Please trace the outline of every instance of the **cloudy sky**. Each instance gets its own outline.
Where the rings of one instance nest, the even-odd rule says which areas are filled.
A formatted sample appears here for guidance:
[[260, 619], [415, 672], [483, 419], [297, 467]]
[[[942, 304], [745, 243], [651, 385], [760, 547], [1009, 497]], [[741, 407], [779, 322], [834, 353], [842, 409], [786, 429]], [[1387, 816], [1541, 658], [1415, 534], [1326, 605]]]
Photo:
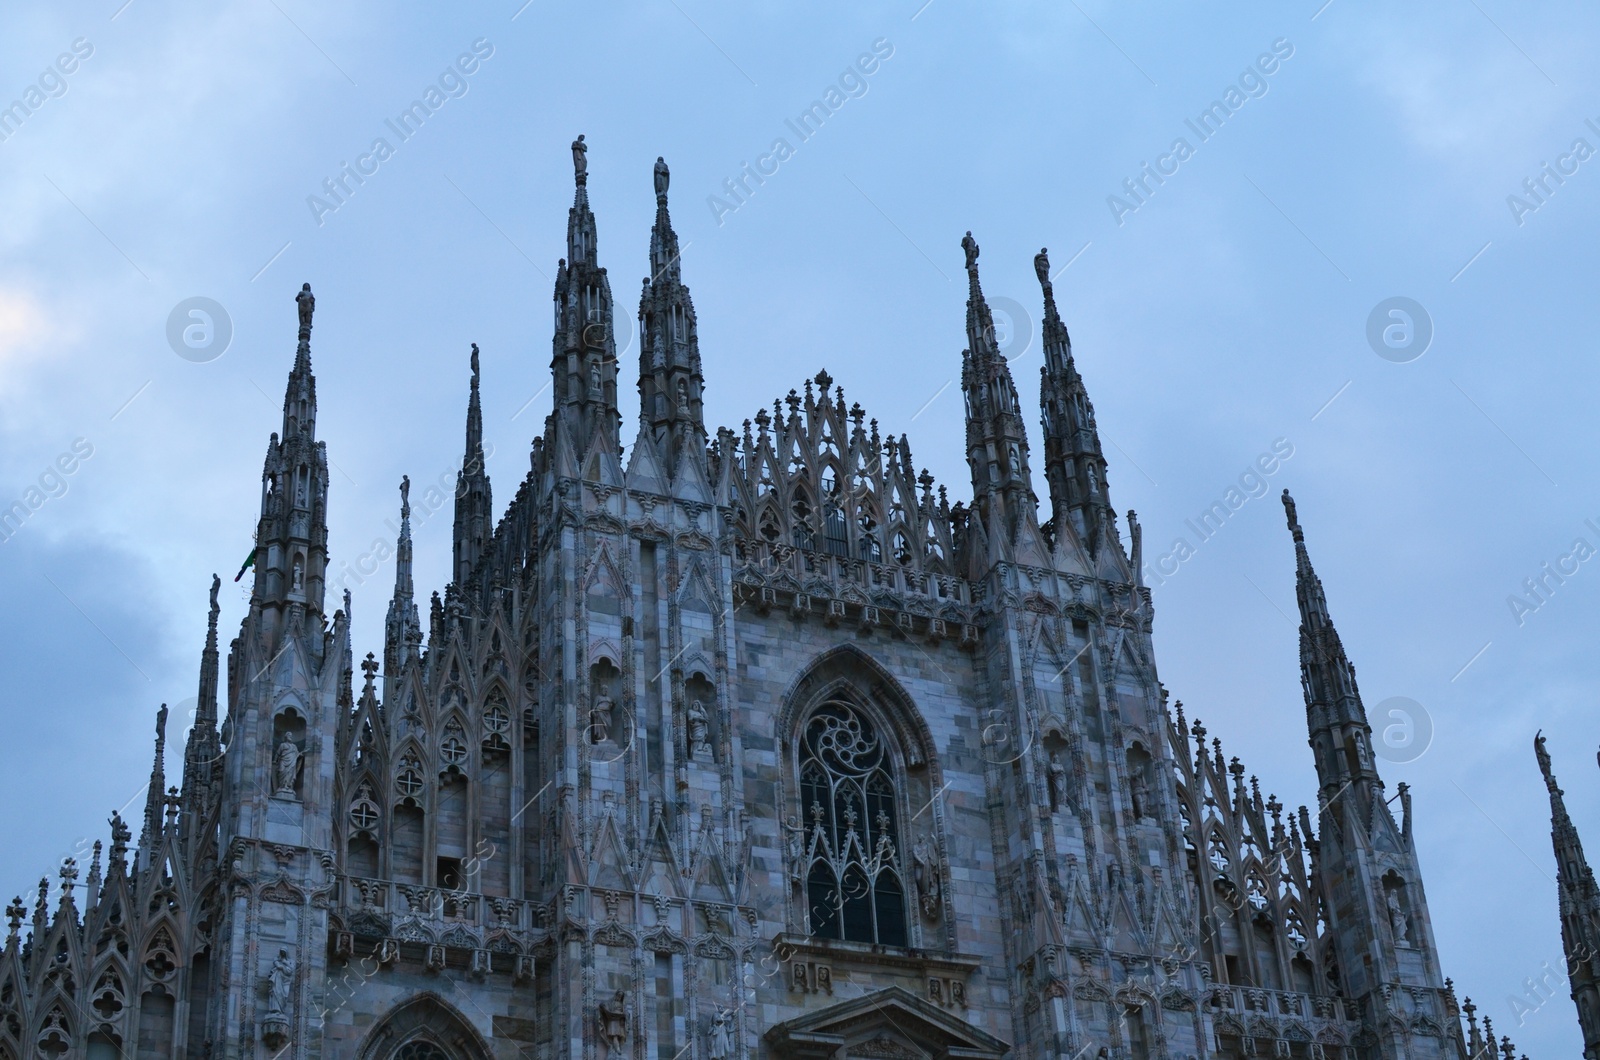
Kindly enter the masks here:
[[[107, 813], [141, 796], [156, 705], [173, 703], [176, 747], [192, 706], [210, 573], [224, 575], [224, 630], [237, 629], [245, 596], [229, 579], [251, 545], [262, 459], [295, 347], [294, 292], [314, 284], [320, 424], [332, 460], [331, 545], [337, 565], [389, 536], [399, 478], [448, 482], [460, 458], [469, 342], [482, 346], [489, 467], [504, 504], [547, 410], [550, 275], [563, 247], [573, 136], [586, 133], [601, 253], [623, 307], [646, 268], [653, 159], [664, 154], [705, 356], [708, 419], [734, 425], [824, 366], [959, 497], [968, 491], [955, 375], [963, 342], [962, 232], [974, 231], [1023, 394], [1036, 394], [1038, 290], [1031, 257], [1048, 245], [1078, 361], [1095, 401], [1118, 508], [1139, 510], [1157, 610], [1157, 657], [1164, 684], [1291, 806], [1315, 798], [1298, 681], [1292, 550], [1275, 493], [1290, 487], [1377, 729], [1395, 731], [1385, 780], [1411, 782], [1427, 893], [1448, 974], [1532, 1055], [1574, 1055], [1580, 1044], [1565, 996], [1518, 1020], [1510, 1001], [1560, 956], [1546, 801], [1530, 742], [1543, 726], [1576, 817], [1599, 851], [1600, 561], [1600, 459], [1594, 451], [1594, 252], [1600, 212], [1600, 90], [1593, 61], [1600, 21], [1591, 8], [1468, 0], [1403, 12], [1373, 0], [1185, 4], [896, 2], [841, 9], [681, 0], [574, 5], [508, 0], [398, 21], [385, 4], [255, 0], [232, 6], [67, 0], [9, 10], [0, 44], [0, 98], [26, 104], [0, 124], [0, 504], [40, 502], [0, 548], [0, 795], [5, 898], [104, 831]], [[1187, 525], [1276, 443], [1293, 454], [1205, 541]], [[226, 316], [209, 348], [174, 350], [167, 322], [182, 301], [212, 298]], [[392, 565], [353, 588], [358, 652], [378, 649]], [[443, 585], [450, 546], [448, 513], [417, 526], [419, 588]], [[439, 105], [404, 141], [388, 125], [433, 86]], [[836, 109], [803, 141], [789, 125], [834, 86]], [[334, 201], [323, 188], [348, 165], [370, 171]], [[724, 188], [749, 165], [770, 171], [737, 201]], [[1569, 571], [1529, 595], [1546, 562]], [[1391, 721], [1391, 697], [1418, 704]]]

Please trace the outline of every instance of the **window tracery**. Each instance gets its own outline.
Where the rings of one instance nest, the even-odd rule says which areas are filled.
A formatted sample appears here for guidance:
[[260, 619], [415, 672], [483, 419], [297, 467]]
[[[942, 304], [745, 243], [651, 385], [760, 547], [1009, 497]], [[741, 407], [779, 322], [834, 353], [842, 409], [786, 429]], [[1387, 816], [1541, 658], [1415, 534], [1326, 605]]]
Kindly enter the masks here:
[[813, 936], [887, 945], [906, 946], [908, 933], [894, 766], [885, 743], [870, 719], [851, 703], [831, 699], [815, 709], [804, 726], [800, 749], [800, 796], [809, 827], [811, 859], [805, 885]]

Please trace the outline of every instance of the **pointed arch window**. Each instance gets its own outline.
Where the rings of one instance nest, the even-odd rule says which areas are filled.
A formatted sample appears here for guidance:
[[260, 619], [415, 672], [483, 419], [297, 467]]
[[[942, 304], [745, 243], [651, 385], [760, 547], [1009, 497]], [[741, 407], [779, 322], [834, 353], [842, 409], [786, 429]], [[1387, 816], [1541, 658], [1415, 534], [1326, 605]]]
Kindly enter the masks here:
[[882, 555], [881, 548], [877, 534], [877, 522], [870, 511], [863, 510], [858, 517], [860, 558], [874, 562], [881, 562]]
[[807, 824], [807, 848], [812, 854], [805, 885], [812, 934], [819, 937], [898, 946], [907, 945], [908, 931], [894, 760], [872, 721], [851, 703], [831, 699], [814, 710], [804, 725], [799, 752], [800, 795]]
[[849, 554], [846, 520], [844, 514], [831, 500], [826, 507], [824, 526], [825, 550], [830, 555], [847, 558]]
[[804, 550], [814, 549], [815, 545], [814, 535], [811, 524], [812, 508], [805, 491], [797, 488], [795, 492], [791, 507], [793, 522], [792, 536], [795, 547]]

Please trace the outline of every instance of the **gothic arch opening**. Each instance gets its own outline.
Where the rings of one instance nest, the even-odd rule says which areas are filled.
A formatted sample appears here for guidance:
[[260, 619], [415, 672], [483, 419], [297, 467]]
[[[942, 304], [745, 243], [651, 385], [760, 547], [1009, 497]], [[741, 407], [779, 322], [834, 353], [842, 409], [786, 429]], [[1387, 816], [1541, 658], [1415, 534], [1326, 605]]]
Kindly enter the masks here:
[[393, 1010], [370, 1031], [357, 1055], [357, 1060], [492, 1060], [492, 1053], [482, 1035], [453, 1007], [436, 995], [429, 993], [414, 997]]
[[[786, 695], [777, 730], [784, 735], [786, 782], [782, 824], [795, 900], [794, 927], [817, 937], [892, 946], [940, 944], [924, 935], [943, 919], [942, 815], [937, 805], [937, 768], [931, 736], [905, 692], [888, 672], [862, 650], [846, 645], [823, 654], [804, 671]], [[932, 812], [913, 815], [911, 807], [931, 807]]]

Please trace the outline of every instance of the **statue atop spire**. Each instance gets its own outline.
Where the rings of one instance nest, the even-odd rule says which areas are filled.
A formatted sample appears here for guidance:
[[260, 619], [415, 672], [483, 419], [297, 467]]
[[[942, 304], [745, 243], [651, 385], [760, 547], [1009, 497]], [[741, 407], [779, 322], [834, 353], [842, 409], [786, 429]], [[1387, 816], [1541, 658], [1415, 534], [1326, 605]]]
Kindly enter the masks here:
[[586, 184], [587, 176], [587, 147], [584, 141], [584, 134], [579, 134], [577, 138], [571, 145], [576, 184], [582, 186]]
[[298, 306], [300, 331], [302, 340], [308, 339], [312, 325], [312, 321], [315, 305], [315, 299], [308, 282], [303, 284], [301, 291], [296, 296], [296, 301]]
[[1037, 277], [1047, 297], [1052, 293], [1052, 286], [1049, 269], [1048, 248], [1041, 248], [1040, 252], [1034, 257], [1034, 265]]
[[976, 286], [978, 282], [977, 262], [979, 255], [979, 247], [969, 229], [963, 238], [961, 244], [965, 253], [965, 265], [971, 283]]
[[1282, 502], [1285, 507], [1288, 527], [1296, 543], [1303, 543], [1304, 539], [1303, 530], [1298, 522], [1296, 506], [1289, 490], [1285, 488], [1282, 492]]
[[658, 156], [654, 166], [654, 180], [655, 194], [658, 202], [664, 204], [667, 197], [670, 175], [669, 169], [662, 156]]
[[470, 356], [471, 382], [474, 389], [478, 386], [480, 379], [479, 354], [479, 348], [476, 343], [472, 343]]

